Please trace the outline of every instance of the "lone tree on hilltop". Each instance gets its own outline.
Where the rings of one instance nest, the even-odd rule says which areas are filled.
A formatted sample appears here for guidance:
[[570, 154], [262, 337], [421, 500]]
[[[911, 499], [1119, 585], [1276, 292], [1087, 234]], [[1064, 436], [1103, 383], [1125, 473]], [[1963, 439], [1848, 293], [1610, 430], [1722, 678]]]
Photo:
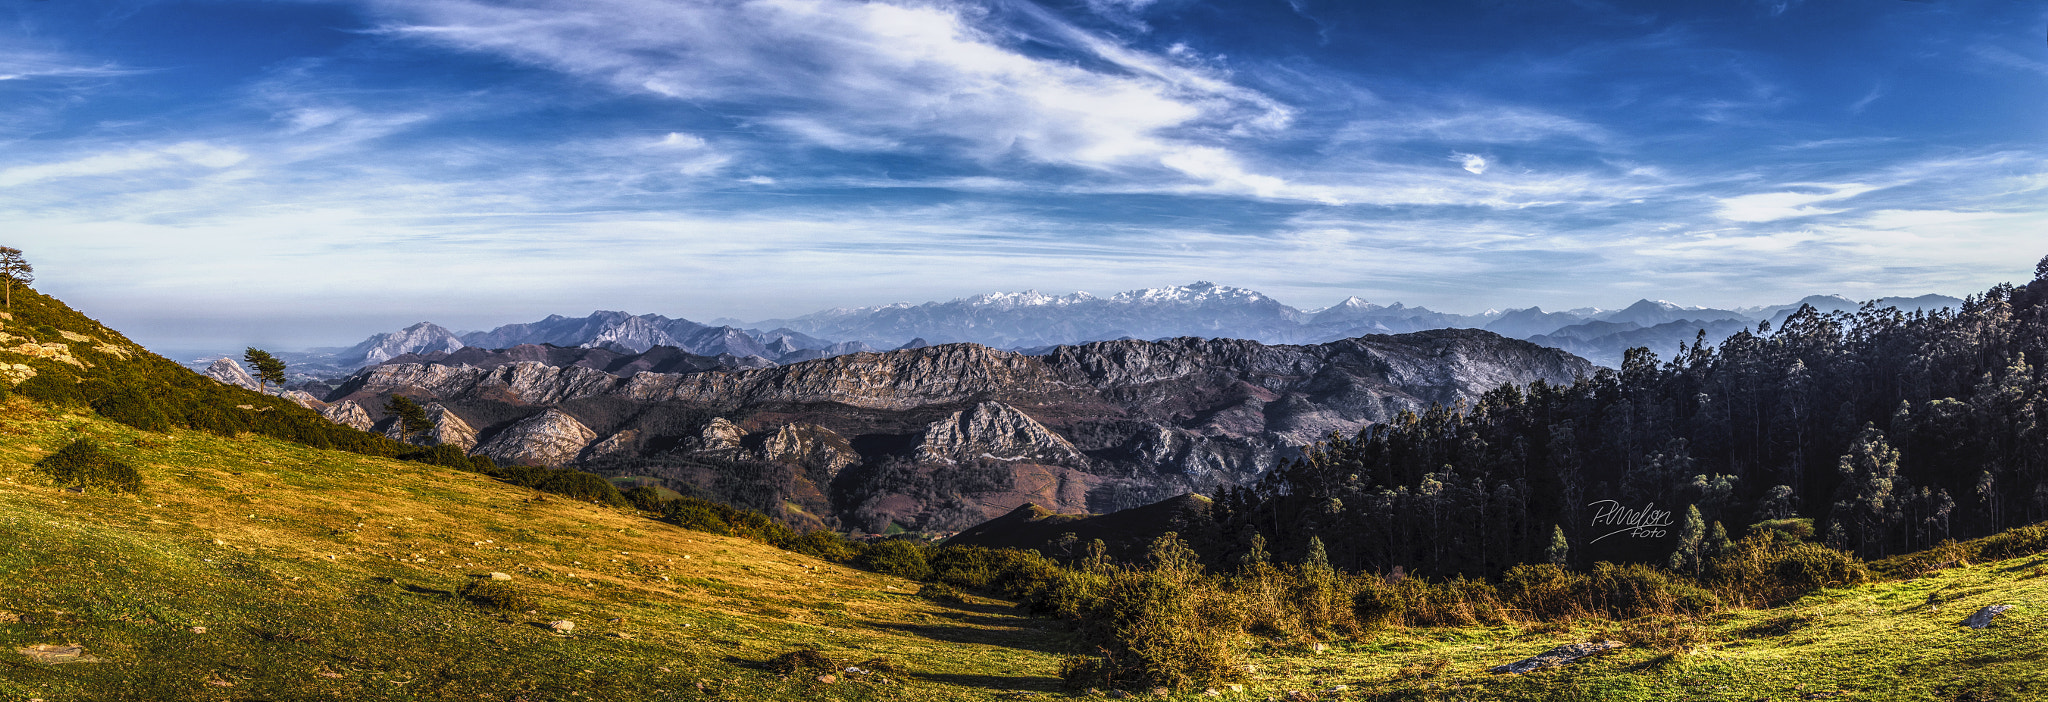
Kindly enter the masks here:
[[284, 372], [287, 366], [268, 352], [250, 346], [245, 352], [244, 360], [255, 370], [255, 376], [259, 383], [259, 393], [266, 392], [268, 384], [274, 383], [282, 386], [285, 382]]
[[385, 411], [399, 418], [404, 435], [409, 437], [428, 430], [433, 426], [423, 408], [411, 399], [401, 395], [393, 395], [384, 407]]
[[14, 284], [19, 283], [25, 286], [34, 281], [32, 265], [27, 262], [21, 250], [10, 247], [0, 246], [0, 278], [4, 278], [4, 295], [6, 307], [11, 311], [11, 289]]

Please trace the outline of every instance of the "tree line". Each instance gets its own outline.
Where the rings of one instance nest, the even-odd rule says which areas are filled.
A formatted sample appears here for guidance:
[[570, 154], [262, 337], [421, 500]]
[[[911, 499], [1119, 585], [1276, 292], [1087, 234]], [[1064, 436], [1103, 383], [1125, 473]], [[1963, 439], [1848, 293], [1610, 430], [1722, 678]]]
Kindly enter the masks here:
[[[1702, 336], [1665, 361], [1644, 347], [1629, 351], [1622, 365], [1564, 385], [1502, 386], [1467, 404], [1408, 413], [1350, 436], [1334, 435], [1250, 485], [1222, 490], [1200, 542], [1212, 565], [1242, 558], [1256, 537], [1286, 561], [1300, 561], [1318, 536], [1333, 563], [1346, 570], [1471, 576], [1498, 574], [1517, 564], [1553, 561], [1581, 567], [1602, 560], [1697, 563], [1721, 544], [1761, 526], [1812, 530], [1824, 543], [1868, 558], [1924, 548], [1947, 539], [1976, 537], [2048, 518], [2048, 349], [2048, 259], [2042, 259], [2036, 279], [2024, 286], [2002, 284], [1967, 299], [1959, 309], [1908, 313], [1867, 303], [1856, 314], [1799, 309], [1775, 329], [1767, 322], [1712, 346]], [[1594, 524], [1597, 509], [1616, 507], [1671, 515], [1655, 539]]]

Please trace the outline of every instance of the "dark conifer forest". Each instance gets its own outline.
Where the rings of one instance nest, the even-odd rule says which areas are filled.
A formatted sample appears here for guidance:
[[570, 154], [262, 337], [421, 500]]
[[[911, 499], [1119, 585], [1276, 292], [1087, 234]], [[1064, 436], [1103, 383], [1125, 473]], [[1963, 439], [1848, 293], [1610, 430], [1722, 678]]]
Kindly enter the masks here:
[[[1217, 501], [1209, 557], [1222, 563], [1241, 556], [1257, 533], [1281, 559], [1300, 560], [1318, 536], [1335, 567], [1372, 572], [1484, 575], [1558, 555], [1573, 566], [1606, 559], [1667, 563], [1676, 543], [1709, 550], [1758, 526], [1807, 530], [1823, 542], [1868, 558], [1921, 549], [1950, 538], [1965, 539], [2048, 518], [2048, 376], [2037, 370], [2048, 361], [2048, 258], [2027, 286], [2002, 284], [1968, 299], [1961, 309], [1909, 314], [1868, 305], [1855, 314], [1799, 311], [1775, 329], [1764, 323], [1719, 345], [1686, 344], [1668, 361], [1643, 348], [1630, 351], [1620, 371], [1607, 369], [1567, 386], [1500, 387], [1469, 406], [1439, 407], [1324, 442], [1250, 486], [1224, 491]], [[1639, 538], [1593, 522], [1601, 509], [1617, 506], [1670, 512], [1661, 538]], [[1713, 527], [1685, 534], [1688, 506]], [[1562, 529], [1569, 548], [1553, 555], [1553, 536]]]

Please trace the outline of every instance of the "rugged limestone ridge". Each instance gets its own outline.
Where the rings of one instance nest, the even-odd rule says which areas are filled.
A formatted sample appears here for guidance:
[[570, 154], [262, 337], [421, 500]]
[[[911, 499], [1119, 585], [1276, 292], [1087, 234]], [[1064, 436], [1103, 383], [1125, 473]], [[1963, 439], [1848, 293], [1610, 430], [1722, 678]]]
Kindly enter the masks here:
[[473, 448], [471, 454], [488, 456], [501, 465], [531, 465], [556, 467], [569, 463], [597, 438], [596, 433], [575, 418], [559, 410], [551, 408], [519, 421]]
[[238, 386], [253, 391], [257, 391], [259, 386], [256, 380], [238, 363], [230, 358], [223, 357], [213, 362], [203, 374], [223, 384]]
[[373, 431], [374, 421], [365, 409], [358, 402], [351, 400], [346, 400], [331, 404], [321, 411], [322, 415], [330, 421], [364, 431]]
[[[964, 344], [846, 355], [772, 368], [686, 373], [638, 372], [626, 378], [594, 368], [520, 361], [488, 369], [410, 362], [363, 369], [328, 397], [333, 401], [380, 402], [394, 392], [426, 398], [469, 416], [529, 416], [528, 406], [550, 408], [561, 416], [540, 427], [544, 415], [482, 428], [489, 439], [474, 450], [505, 463], [583, 463], [591, 469], [638, 476], [653, 471], [698, 489], [731, 481], [730, 470], [757, 471], [757, 478], [809, 496], [806, 509], [872, 532], [897, 527], [942, 531], [972, 524], [1030, 501], [1068, 511], [1113, 511], [1182, 493], [1251, 481], [1289, 455], [1334, 431], [1348, 433], [1407, 411], [1470, 399], [1503, 383], [1571, 382], [1593, 366], [1565, 353], [1473, 329], [1361, 338], [1308, 346], [1272, 346], [1249, 341], [1184, 338], [1153, 342], [1126, 340], [1057, 348], [1039, 357]], [[712, 458], [744, 464], [799, 466], [799, 473], [710, 462]]]
[[1017, 409], [998, 402], [988, 401], [958, 412], [928, 426], [916, 451], [917, 460], [953, 463], [982, 459], [1005, 461], [1036, 461], [1069, 465], [1083, 465], [1087, 461], [1070, 442]]
[[300, 390], [291, 390], [277, 394], [281, 398], [289, 400], [303, 407], [317, 412], [325, 409], [327, 405], [310, 393]]

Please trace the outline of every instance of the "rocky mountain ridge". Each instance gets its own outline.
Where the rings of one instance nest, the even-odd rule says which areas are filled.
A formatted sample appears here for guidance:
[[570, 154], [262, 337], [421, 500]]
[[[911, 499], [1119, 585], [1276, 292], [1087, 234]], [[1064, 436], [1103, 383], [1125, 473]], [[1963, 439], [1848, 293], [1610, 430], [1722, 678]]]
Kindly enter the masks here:
[[[421, 363], [389, 363], [360, 370], [326, 397], [336, 421], [379, 413], [388, 397], [400, 393], [476, 427], [473, 452], [504, 462], [581, 466], [608, 474], [657, 478], [680, 490], [744, 492], [768, 508], [799, 510], [804, 518], [873, 532], [896, 528], [944, 531], [1006, 512], [1027, 501], [1066, 510], [1107, 511], [1193, 490], [1249, 480], [1318, 438], [1391, 419], [1400, 412], [1467, 400], [1502, 383], [1569, 382], [1594, 370], [1582, 358], [1477, 330], [1438, 330], [1398, 336], [1371, 336], [1313, 345], [1268, 345], [1250, 341], [1186, 337], [1153, 342], [1122, 340], [1061, 347], [1038, 357], [963, 342], [879, 353], [860, 352], [782, 366], [620, 374], [588, 366], [512, 360], [489, 367], [451, 363], [461, 352]], [[432, 440], [450, 444], [462, 433], [437, 424]]]

